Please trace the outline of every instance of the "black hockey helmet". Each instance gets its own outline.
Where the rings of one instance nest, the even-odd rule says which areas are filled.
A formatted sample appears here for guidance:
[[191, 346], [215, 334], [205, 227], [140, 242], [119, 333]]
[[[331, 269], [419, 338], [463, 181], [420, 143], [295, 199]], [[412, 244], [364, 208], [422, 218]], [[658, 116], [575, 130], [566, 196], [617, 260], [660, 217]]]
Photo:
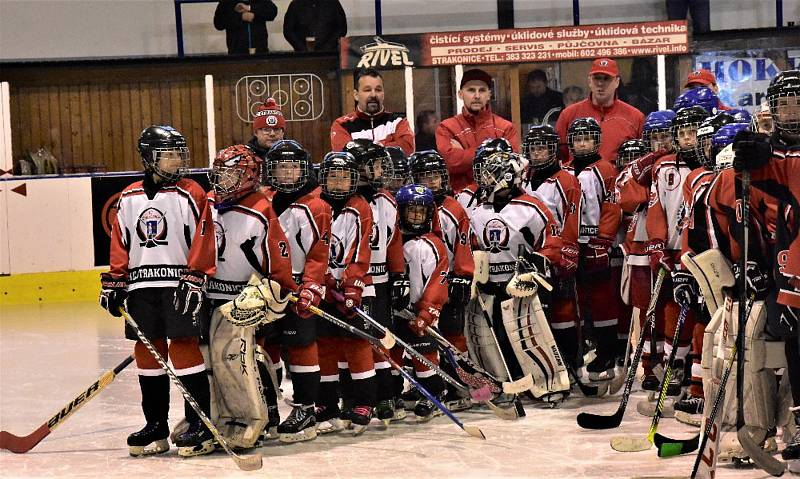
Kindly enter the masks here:
[[441, 200], [450, 190], [448, 169], [443, 158], [436, 150], [427, 150], [420, 152], [416, 152], [409, 157], [410, 168], [412, 180], [416, 184], [424, 186], [430, 190], [434, 196], [436, 200]]
[[548, 168], [557, 162], [557, 154], [559, 138], [553, 127], [549, 125], [538, 125], [530, 128], [523, 141], [522, 150], [528, 160], [529, 164], [531, 170], [540, 170]]
[[722, 112], [707, 118], [701, 122], [697, 130], [696, 157], [701, 163], [705, 167], [712, 170], [716, 161], [715, 156], [711, 150], [711, 142], [714, 135], [721, 127], [727, 124], [734, 123], [737, 121], [732, 115]]
[[394, 195], [402, 186], [411, 183], [411, 174], [409, 161], [402, 149], [396, 146], [390, 146], [385, 148], [391, 158], [392, 166], [391, 176], [384, 174], [384, 187]]
[[172, 127], [167, 125], [154, 125], [146, 128], [141, 132], [138, 142], [138, 148], [145, 171], [156, 174], [165, 180], [172, 182], [176, 181], [185, 175], [190, 165], [188, 145], [182, 134]]
[[[672, 132], [675, 146], [677, 151], [680, 152], [682, 158], [689, 160], [697, 160], [697, 130], [702, 122], [709, 117], [709, 113], [702, 107], [697, 105], [679, 109], [676, 113], [676, 116], [672, 124]], [[684, 146], [682, 147], [680, 139], [683, 139]]]
[[[403, 232], [413, 234], [423, 234], [431, 231], [432, 227], [433, 215], [436, 209], [434, 196], [430, 189], [422, 185], [414, 184], [401, 187], [398, 191], [395, 197], [398, 205], [400, 220], [400, 225]], [[416, 214], [414, 219], [409, 218], [409, 207], [423, 207], [424, 211], [421, 217]]]
[[266, 172], [267, 184], [281, 192], [290, 193], [300, 190], [308, 183], [310, 166], [309, 154], [296, 140], [278, 140], [266, 154]]
[[794, 135], [800, 134], [800, 70], [786, 70], [774, 77], [767, 89], [767, 98], [775, 129], [779, 131]]
[[[574, 158], [584, 157], [595, 154], [599, 151], [601, 136], [601, 128], [597, 120], [591, 117], [577, 118], [569, 125], [567, 133], [567, 141], [570, 152]], [[593, 139], [593, 146], [591, 150], [582, 150], [576, 153], [575, 146], [575, 140], [581, 138], [588, 138]]]
[[385, 147], [368, 139], [360, 138], [351, 141], [346, 144], [343, 151], [350, 153], [353, 156], [360, 167], [360, 176], [362, 184], [368, 184], [377, 189], [382, 187], [385, 177], [393, 176], [392, 169], [392, 161]]
[[347, 152], [330, 152], [326, 154], [321, 163], [319, 174], [319, 181], [323, 195], [331, 199], [338, 200], [346, 199], [355, 193], [358, 185], [360, 167], [353, 155]]
[[628, 140], [622, 143], [618, 149], [617, 153], [616, 164], [618, 171], [620, 171], [632, 161], [634, 161], [642, 157], [648, 153], [648, 149], [643, 141], [639, 139], [631, 139], [633, 140]]

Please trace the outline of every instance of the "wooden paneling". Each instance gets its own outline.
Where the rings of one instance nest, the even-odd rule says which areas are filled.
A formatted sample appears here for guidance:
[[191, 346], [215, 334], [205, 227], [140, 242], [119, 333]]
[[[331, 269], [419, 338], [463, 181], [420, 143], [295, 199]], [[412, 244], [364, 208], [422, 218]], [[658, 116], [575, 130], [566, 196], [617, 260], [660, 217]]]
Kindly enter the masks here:
[[248, 141], [252, 136], [252, 125], [237, 118], [235, 85], [241, 76], [259, 74], [315, 73], [322, 79], [324, 90], [324, 113], [315, 121], [287, 122], [286, 137], [298, 140], [319, 160], [329, 148], [329, 128], [332, 121], [341, 114], [336, 57], [299, 55], [277, 60], [232, 60], [225, 58], [193, 59], [189, 61], [172, 60], [44, 63], [38, 64], [4, 64], [0, 75], [0, 80], [11, 82], [11, 102], [13, 155], [16, 162], [27, 152], [46, 147], [52, 152], [64, 172], [139, 170], [141, 165], [135, 144], [142, 129], [150, 124], [170, 124], [183, 133], [189, 145], [195, 167], [204, 167], [208, 164], [205, 112], [204, 74], [214, 75], [217, 148]]

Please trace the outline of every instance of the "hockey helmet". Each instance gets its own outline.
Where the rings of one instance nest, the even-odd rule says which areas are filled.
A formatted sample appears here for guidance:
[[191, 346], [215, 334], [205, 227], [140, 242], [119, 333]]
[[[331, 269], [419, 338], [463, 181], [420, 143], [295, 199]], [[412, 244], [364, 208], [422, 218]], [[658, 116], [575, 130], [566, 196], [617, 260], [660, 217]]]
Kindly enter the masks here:
[[[601, 128], [598, 122], [594, 118], [588, 117], [575, 119], [569, 126], [567, 133], [567, 141], [570, 152], [574, 158], [581, 158], [596, 154], [599, 150], [601, 138]], [[592, 146], [586, 148], [584, 142], [592, 139]], [[580, 142], [580, 147], [576, 149], [576, 141]]]
[[543, 170], [557, 163], [557, 154], [559, 138], [553, 127], [549, 125], [531, 126], [523, 141], [523, 152], [527, 158], [532, 173], [535, 170]]
[[411, 175], [409, 161], [402, 149], [395, 146], [388, 146], [386, 149], [391, 159], [392, 165], [391, 175], [384, 174], [384, 184], [385, 188], [394, 194], [403, 186], [411, 183]]
[[767, 90], [767, 98], [769, 105], [769, 109], [772, 115], [774, 128], [780, 132], [795, 135], [800, 134], [800, 70], [788, 70], [780, 73], [772, 80]]
[[222, 209], [232, 206], [237, 200], [258, 189], [260, 185], [262, 161], [247, 145], [232, 145], [218, 152], [213, 161], [212, 169], [208, 173], [208, 177], [215, 194], [215, 208]]
[[322, 191], [323, 196], [335, 200], [341, 200], [346, 199], [355, 193], [358, 185], [360, 167], [353, 155], [347, 152], [330, 152], [326, 154], [321, 163], [319, 174], [319, 181]]
[[398, 191], [395, 197], [398, 205], [400, 220], [400, 226], [404, 233], [415, 234], [423, 234], [431, 231], [434, 211], [436, 210], [436, 205], [433, 193], [426, 187], [422, 185], [412, 184], [401, 187]]
[[190, 165], [188, 145], [182, 134], [172, 127], [167, 125], [154, 125], [146, 128], [141, 132], [138, 142], [138, 148], [145, 171], [156, 174], [168, 182], [175, 182], [186, 174]]
[[368, 184], [377, 189], [382, 187], [385, 178], [393, 176], [392, 169], [392, 161], [385, 147], [362, 137], [351, 141], [346, 144], [343, 151], [350, 153], [355, 159], [360, 168], [360, 184]]
[[622, 143], [618, 149], [617, 153], [616, 164], [618, 171], [620, 171], [632, 161], [634, 161], [644, 156], [648, 152], [643, 141], [636, 139], [628, 140]]
[[412, 181], [416, 184], [422, 185], [431, 190], [436, 200], [441, 200], [450, 191], [449, 180], [449, 176], [444, 159], [439, 153], [434, 150], [428, 150], [412, 154], [409, 159]]
[[643, 127], [643, 135], [642, 139], [647, 149], [651, 152], [662, 149], [669, 151], [674, 151], [674, 143], [672, 137], [672, 123], [676, 115], [674, 111], [670, 110], [660, 110], [649, 113], [645, 119]]
[[293, 140], [278, 140], [266, 154], [266, 168], [267, 184], [280, 192], [291, 193], [299, 190], [305, 186], [309, 180], [310, 161], [308, 152], [297, 142]]
[[752, 119], [752, 115], [746, 110], [736, 108], [738, 109], [734, 109], [724, 110], [724, 112], [730, 115], [734, 118], [736, 123], [751, 123]]
[[678, 96], [675, 101], [672, 109], [677, 113], [679, 110], [693, 106], [698, 106], [702, 108], [709, 114], [713, 114], [717, 112], [719, 105], [719, 99], [712, 89], [708, 87], [703, 86], [701, 87], [693, 88], [685, 91]]
[[696, 158], [700, 161], [703, 166], [710, 169], [714, 167], [715, 163], [715, 154], [712, 153], [711, 146], [711, 141], [715, 133], [723, 126], [732, 123], [736, 123], [736, 119], [725, 111], [709, 117], [702, 121], [697, 130], [696, 139]]
[[740, 131], [749, 129], [749, 124], [745, 123], [730, 123], [721, 127], [715, 132], [711, 141], [711, 158], [714, 158], [714, 165], [717, 165], [717, 159], [721, 151], [729, 145], [732, 145], [736, 134]]
[[682, 158], [688, 160], [697, 160], [697, 130], [699, 126], [709, 115], [705, 109], [699, 106], [690, 106], [677, 111], [672, 128], [673, 138], [676, 148], [680, 153]]

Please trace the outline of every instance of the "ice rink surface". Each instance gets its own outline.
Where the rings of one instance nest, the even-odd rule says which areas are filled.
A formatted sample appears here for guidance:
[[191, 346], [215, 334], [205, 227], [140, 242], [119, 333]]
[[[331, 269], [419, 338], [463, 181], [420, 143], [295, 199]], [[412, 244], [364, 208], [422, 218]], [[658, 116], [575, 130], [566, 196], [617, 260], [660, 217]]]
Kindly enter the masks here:
[[[363, 436], [355, 438], [344, 435], [327, 435], [310, 442], [284, 446], [274, 442], [258, 450], [265, 457], [262, 471], [240, 472], [224, 452], [191, 459], [179, 459], [175, 448], [158, 457], [130, 458], [125, 437], [145, 424], [139, 407], [139, 392], [135, 365], [130, 365], [117, 379], [28, 453], [19, 455], [0, 450], [0, 477], [234, 477], [317, 478], [386, 477], [411, 478], [526, 477], [539, 478], [620, 478], [689, 475], [695, 456], [658, 459], [655, 449], [637, 453], [617, 453], [608, 444], [612, 434], [646, 434], [650, 420], [635, 413], [636, 402], [645, 396], [641, 392], [634, 394], [622, 426], [610, 431], [588, 431], [578, 428], [574, 417], [581, 411], [610, 414], [617, 409], [619, 395], [603, 399], [570, 398], [560, 409], [545, 409], [533, 403], [526, 406], [527, 417], [514, 421], [502, 421], [485, 409], [458, 413], [463, 421], [481, 427], [488, 440], [471, 439], [444, 416], [419, 426], [408, 419], [382, 432], [374, 422]], [[0, 429], [20, 435], [28, 435], [133, 350], [133, 343], [123, 339], [123, 320], [109, 316], [95, 303], [68, 304], [0, 308]], [[726, 464], [717, 469], [717, 478], [761, 478], [770, 476], [759, 470], [735, 469]], [[662, 420], [658, 431], [676, 437], [690, 437], [698, 430], [669, 419]], [[183, 399], [173, 385], [170, 421], [173, 426], [183, 417]], [[291, 383], [284, 383], [284, 394], [291, 394]], [[284, 419], [289, 407], [281, 404]]]

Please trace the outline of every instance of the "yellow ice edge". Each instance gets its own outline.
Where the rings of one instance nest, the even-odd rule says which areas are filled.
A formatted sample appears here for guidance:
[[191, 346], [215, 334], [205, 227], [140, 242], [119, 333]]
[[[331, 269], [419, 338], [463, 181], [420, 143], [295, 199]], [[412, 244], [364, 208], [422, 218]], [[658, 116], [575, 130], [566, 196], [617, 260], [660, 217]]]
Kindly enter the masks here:
[[100, 290], [100, 273], [106, 269], [79, 271], [18, 274], [4, 276], [0, 276], [0, 306], [65, 302], [97, 301]]

